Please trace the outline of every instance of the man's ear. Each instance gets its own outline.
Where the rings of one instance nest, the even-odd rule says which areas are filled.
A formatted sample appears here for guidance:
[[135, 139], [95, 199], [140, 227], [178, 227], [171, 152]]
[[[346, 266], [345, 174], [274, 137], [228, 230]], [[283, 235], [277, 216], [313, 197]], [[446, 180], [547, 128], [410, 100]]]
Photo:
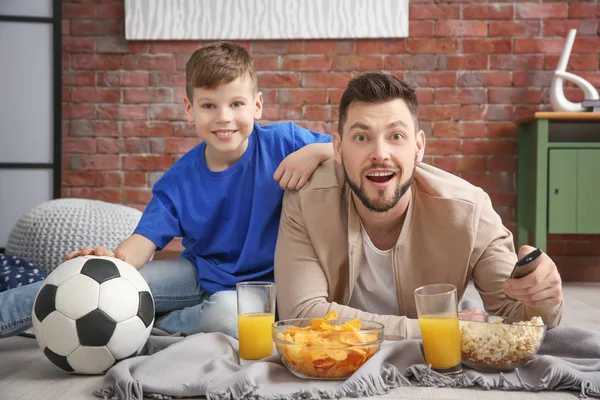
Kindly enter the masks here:
[[420, 130], [416, 135], [416, 141], [417, 153], [416, 162], [418, 163], [422, 162], [423, 158], [424, 158], [425, 146], [426, 142], [425, 135], [423, 130]]
[[262, 92], [257, 92], [255, 99], [255, 110], [254, 119], [256, 120], [260, 120], [262, 116], [263, 104], [263, 99]]
[[334, 157], [336, 162], [341, 165], [342, 163], [342, 156], [341, 141], [341, 137], [339, 133], [335, 131], [332, 136], [332, 141], [334, 153]]
[[187, 96], [185, 96], [184, 99], [185, 111], [187, 115], [187, 118], [188, 122], [192, 123], [194, 122], [194, 118], [192, 110], [193, 107]]

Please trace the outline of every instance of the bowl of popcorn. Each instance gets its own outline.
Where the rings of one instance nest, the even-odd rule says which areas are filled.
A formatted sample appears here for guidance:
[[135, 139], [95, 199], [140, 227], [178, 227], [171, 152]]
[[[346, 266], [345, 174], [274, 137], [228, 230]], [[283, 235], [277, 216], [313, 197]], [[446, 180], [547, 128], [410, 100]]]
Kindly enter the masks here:
[[459, 313], [461, 336], [462, 365], [484, 372], [499, 372], [512, 370], [525, 364], [537, 353], [545, 335], [546, 327], [540, 317], [534, 317], [529, 320], [522, 320], [517, 318], [493, 316], [473, 313]]
[[344, 379], [350, 376], [378, 351], [383, 340], [383, 325], [373, 321], [365, 321], [357, 319], [338, 319], [336, 311], [332, 310], [323, 318], [310, 319], [306, 318], [282, 320], [273, 324], [273, 341], [284, 365], [296, 376], [305, 379]]

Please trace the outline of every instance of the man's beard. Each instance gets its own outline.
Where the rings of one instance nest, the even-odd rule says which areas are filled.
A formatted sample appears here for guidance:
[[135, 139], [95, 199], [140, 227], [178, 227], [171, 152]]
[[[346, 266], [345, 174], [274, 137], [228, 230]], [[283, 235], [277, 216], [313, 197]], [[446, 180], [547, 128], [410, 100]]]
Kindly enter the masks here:
[[[358, 185], [350, 179], [343, 163], [342, 166], [343, 167], [346, 181], [354, 193], [369, 210], [376, 212], [387, 212], [395, 206], [410, 187], [413, 181], [416, 167], [416, 163], [410, 176], [406, 182], [402, 184], [397, 184], [394, 194], [389, 200], [381, 199], [370, 199], [363, 185], [364, 184]], [[380, 167], [379, 166], [373, 165], [368, 169]], [[397, 171], [396, 175], [401, 175]]]

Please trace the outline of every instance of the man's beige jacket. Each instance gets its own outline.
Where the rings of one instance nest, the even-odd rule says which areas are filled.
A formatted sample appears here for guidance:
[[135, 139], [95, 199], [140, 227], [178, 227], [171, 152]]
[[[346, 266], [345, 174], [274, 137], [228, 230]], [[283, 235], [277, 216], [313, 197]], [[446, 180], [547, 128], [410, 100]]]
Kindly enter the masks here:
[[351, 190], [345, 182], [343, 169], [333, 160], [328, 160], [317, 169], [306, 186], [299, 191], [287, 191], [285, 195], [275, 256], [275, 275], [280, 319], [322, 317], [330, 309], [336, 310], [341, 318], [359, 318], [384, 323], [386, 339], [417, 338], [420, 334], [413, 291], [418, 287], [431, 284], [444, 283], [455, 285], [461, 298], [469, 281], [473, 280], [488, 313], [495, 315], [526, 317], [541, 315], [550, 328], [559, 323], [562, 313], [562, 305], [546, 311], [533, 309], [506, 297], [501, 284], [508, 278], [517, 259], [511, 232], [504, 227], [499, 216], [494, 210], [488, 195], [481, 189], [456, 176], [422, 163], [416, 168], [407, 215], [398, 240], [392, 251], [395, 280], [388, 283], [395, 286], [398, 299], [399, 316], [373, 314], [347, 306], [361, 269], [364, 257], [360, 219], [354, 208]]

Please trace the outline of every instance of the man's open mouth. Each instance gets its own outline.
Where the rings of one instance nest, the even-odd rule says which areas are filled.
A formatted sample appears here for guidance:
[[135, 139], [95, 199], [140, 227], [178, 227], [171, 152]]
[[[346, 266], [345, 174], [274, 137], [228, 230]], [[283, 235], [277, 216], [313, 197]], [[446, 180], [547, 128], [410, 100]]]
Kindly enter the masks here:
[[373, 182], [380, 183], [384, 183], [389, 181], [394, 177], [395, 173], [393, 172], [374, 172], [376, 173], [371, 173], [366, 175], [367, 179]]

